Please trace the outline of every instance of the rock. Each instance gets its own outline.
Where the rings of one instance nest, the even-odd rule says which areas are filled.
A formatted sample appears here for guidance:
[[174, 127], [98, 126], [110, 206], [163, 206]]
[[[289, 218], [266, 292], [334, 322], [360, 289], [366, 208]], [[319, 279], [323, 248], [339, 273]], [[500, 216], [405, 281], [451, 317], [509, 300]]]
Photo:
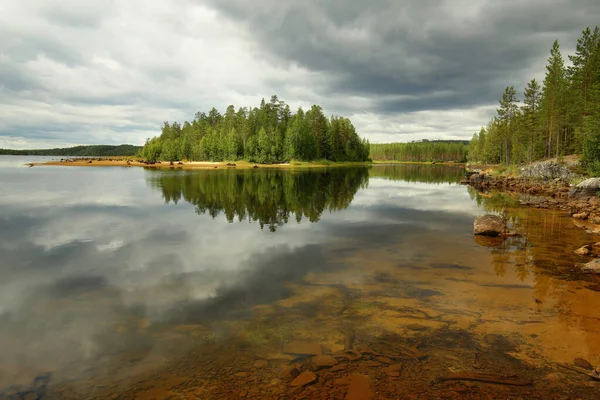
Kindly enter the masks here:
[[409, 324], [405, 326], [407, 327], [406, 328], [413, 331], [423, 331], [427, 329], [427, 327], [422, 325], [416, 324]]
[[586, 360], [581, 358], [576, 358], [574, 361], [574, 365], [587, 370], [592, 370], [594, 369], [593, 365]]
[[312, 358], [312, 362], [315, 367], [320, 368], [331, 367], [337, 364], [338, 364], [338, 362], [334, 357], [327, 355], [318, 355], [320, 356], [315, 356]]
[[592, 223], [593, 224], [600, 225], [600, 217], [595, 215], [593, 216], [588, 217], [588, 221]]
[[300, 372], [297, 367], [293, 366], [287, 366], [283, 368], [281, 375], [282, 378], [287, 379], [293, 379], [300, 375]]
[[291, 386], [294, 387], [305, 386], [316, 381], [317, 377], [313, 372], [309, 371], [305, 371], [301, 373], [291, 382]]
[[474, 222], [474, 235], [493, 236], [498, 236], [503, 233], [507, 232], [507, 227], [503, 219], [499, 216], [488, 214], [477, 217]]
[[353, 373], [349, 375], [349, 380], [350, 384], [346, 398], [348, 400], [369, 400], [374, 398], [374, 393], [371, 386], [371, 381], [369, 377], [358, 373]]
[[234, 375], [237, 377], [244, 378], [247, 377], [248, 377], [252, 374], [249, 372], [239, 372]]
[[574, 251], [574, 254], [578, 255], [585, 256], [590, 254], [590, 250], [589, 250], [588, 246], [584, 246]]
[[582, 272], [600, 274], [600, 259], [595, 259], [585, 264], [582, 269]]
[[394, 362], [394, 361], [386, 357], [381, 356], [376, 358], [376, 361], [378, 361], [382, 363], [390, 365], [395, 363]]
[[344, 370], [346, 367], [346, 365], [340, 364], [334, 366], [329, 370], [333, 372], [338, 371]]
[[268, 361], [264, 360], [257, 360], [253, 365], [253, 367], [258, 368], [264, 368], [269, 366], [269, 365]]
[[292, 341], [292, 342], [285, 344], [283, 348], [283, 352], [288, 354], [301, 355], [311, 355], [313, 356], [322, 355], [322, 351], [320, 343], [316, 343], [297, 341]]
[[584, 212], [582, 213], [576, 213], [572, 215], [572, 218], [583, 220], [587, 219], [589, 215], [588, 213]]
[[600, 178], [589, 178], [580, 183], [573, 188], [569, 193], [569, 199], [582, 199], [599, 196], [597, 195], [600, 190]]
[[567, 181], [574, 177], [574, 174], [571, 172], [566, 164], [557, 162], [552, 160], [546, 161], [536, 162], [523, 167], [519, 169], [519, 176], [548, 180], [562, 180]]

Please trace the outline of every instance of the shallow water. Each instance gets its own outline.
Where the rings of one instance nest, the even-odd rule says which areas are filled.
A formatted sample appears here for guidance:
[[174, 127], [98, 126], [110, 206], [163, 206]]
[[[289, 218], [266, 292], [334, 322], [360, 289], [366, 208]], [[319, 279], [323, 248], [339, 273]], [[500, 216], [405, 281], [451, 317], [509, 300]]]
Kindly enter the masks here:
[[[0, 388], [26, 389], [37, 376], [51, 373], [44, 399], [112, 398], [153, 399], [201, 398], [443, 398], [557, 398], [594, 398], [599, 386], [583, 375], [557, 366], [581, 358], [600, 366], [600, 297], [594, 277], [579, 275], [572, 266], [587, 259], [572, 255], [576, 248], [599, 240], [574, 226], [566, 214], [521, 208], [516, 199], [496, 194], [479, 194], [457, 184], [464, 171], [459, 167], [403, 165], [295, 171], [251, 170], [158, 171], [135, 168], [22, 167], [29, 158], [0, 156]], [[486, 211], [503, 213], [520, 236], [498, 243], [473, 239], [473, 217]], [[509, 375], [533, 382], [527, 387], [437, 379], [454, 371]], [[309, 357], [285, 354], [296, 341], [306, 342], [337, 358], [336, 370], [315, 368]], [[306, 386], [292, 387], [291, 367], [316, 373], [316, 381]]]

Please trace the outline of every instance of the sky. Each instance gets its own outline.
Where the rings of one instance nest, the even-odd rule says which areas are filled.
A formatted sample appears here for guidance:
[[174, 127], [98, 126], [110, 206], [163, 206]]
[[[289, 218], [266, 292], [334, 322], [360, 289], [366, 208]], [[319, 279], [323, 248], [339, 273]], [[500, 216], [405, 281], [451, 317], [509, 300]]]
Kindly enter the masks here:
[[161, 122], [192, 120], [196, 112], [216, 108], [224, 112], [228, 105], [254, 106], [274, 94], [294, 108], [320, 104], [328, 115], [349, 116], [360, 134], [374, 143], [428, 139], [468, 139], [494, 115], [504, 87], [514, 84], [520, 94], [530, 79], [543, 80], [545, 62], [554, 39], [559, 40], [565, 59], [572, 53], [582, 30], [600, 22], [599, 0], [432, 0], [410, 1], [386, 0], [81, 0], [0, 0], [0, 148], [36, 148], [91, 144], [143, 144], [145, 139], [159, 134]]

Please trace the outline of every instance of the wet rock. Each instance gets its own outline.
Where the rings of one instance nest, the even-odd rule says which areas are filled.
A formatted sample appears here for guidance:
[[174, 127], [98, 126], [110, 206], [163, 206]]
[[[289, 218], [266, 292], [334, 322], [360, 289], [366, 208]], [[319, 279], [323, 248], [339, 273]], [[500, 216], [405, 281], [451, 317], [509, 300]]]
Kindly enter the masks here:
[[589, 178], [575, 186], [569, 193], [569, 199], [583, 199], [593, 197], [597, 197], [600, 190], [600, 178]]
[[344, 370], [347, 367], [345, 366], [347, 365], [339, 364], [334, 366], [329, 370], [333, 372]]
[[338, 362], [334, 357], [327, 355], [320, 355], [312, 358], [312, 362], [314, 366], [318, 368], [322, 368], [331, 367], [337, 364], [338, 364]]
[[252, 374], [249, 372], [239, 372], [235, 374], [236, 377], [243, 378], [248, 377]]
[[293, 379], [300, 375], [300, 372], [297, 367], [293, 366], [287, 366], [283, 368], [281, 375], [282, 378], [287, 379]]
[[283, 348], [283, 352], [288, 354], [301, 355], [311, 355], [313, 356], [322, 355], [322, 349], [319, 343], [308, 342], [296, 341], [292, 341], [292, 342], [285, 344]]
[[600, 259], [595, 259], [585, 264], [582, 269], [583, 272], [590, 273], [600, 274]]
[[354, 373], [349, 375], [349, 380], [350, 384], [346, 398], [348, 400], [369, 400], [374, 398], [374, 394], [373, 390], [371, 386], [371, 381], [369, 377], [358, 373]]
[[474, 222], [474, 235], [490, 236], [494, 237], [506, 232], [507, 228], [506, 224], [503, 219], [499, 216], [488, 214], [484, 215], [481, 215], [476, 218]]
[[269, 366], [269, 365], [268, 361], [264, 360], [257, 360], [253, 365], [253, 367], [258, 368], [264, 368]]
[[574, 251], [574, 254], [584, 256], [586, 256], [590, 254], [590, 250], [587, 245], [582, 247]]
[[578, 367], [588, 370], [592, 370], [594, 369], [593, 365], [586, 360], [581, 358], [576, 358], [574, 361], [574, 365], [576, 365]]
[[588, 213], [584, 212], [582, 213], [576, 213], [572, 215], [572, 218], [583, 220], [587, 219], [589, 215]]
[[382, 365], [380, 362], [374, 360], [370, 360], [365, 362], [361, 365], [364, 365], [368, 367], [378, 367]]
[[386, 357], [380, 356], [381, 357], [377, 357], [376, 360], [377, 361], [381, 363], [390, 365], [394, 364], [394, 361]]
[[405, 327], [408, 329], [414, 331], [423, 331], [427, 329], [427, 327], [422, 325], [416, 324], [409, 324]]
[[305, 371], [301, 373], [291, 382], [291, 386], [294, 387], [305, 386], [316, 381], [317, 377], [313, 372], [309, 371]]

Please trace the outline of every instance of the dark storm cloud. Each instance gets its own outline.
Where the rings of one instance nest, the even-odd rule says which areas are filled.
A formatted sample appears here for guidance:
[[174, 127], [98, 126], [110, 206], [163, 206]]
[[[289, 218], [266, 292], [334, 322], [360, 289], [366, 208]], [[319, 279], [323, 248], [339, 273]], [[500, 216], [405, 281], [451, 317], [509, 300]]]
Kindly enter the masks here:
[[506, 85], [514, 84], [520, 86], [533, 77], [529, 75], [532, 64], [544, 58], [555, 38], [571, 48], [582, 29], [600, 20], [600, 2], [588, 0], [575, 4], [566, 1], [502, 2], [452, 2], [437, 0], [405, 2], [377, 0], [367, 3], [359, 0], [345, 1], [308, 0], [303, 2], [267, 0], [257, 2], [212, 0], [212, 5], [226, 15], [248, 25], [248, 30], [273, 57], [281, 58], [309, 69], [326, 73], [332, 78], [325, 86], [317, 88], [322, 95], [349, 95], [370, 97], [374, 102], [373, 112], [387, 113], [463, 107], [493, 103]]

